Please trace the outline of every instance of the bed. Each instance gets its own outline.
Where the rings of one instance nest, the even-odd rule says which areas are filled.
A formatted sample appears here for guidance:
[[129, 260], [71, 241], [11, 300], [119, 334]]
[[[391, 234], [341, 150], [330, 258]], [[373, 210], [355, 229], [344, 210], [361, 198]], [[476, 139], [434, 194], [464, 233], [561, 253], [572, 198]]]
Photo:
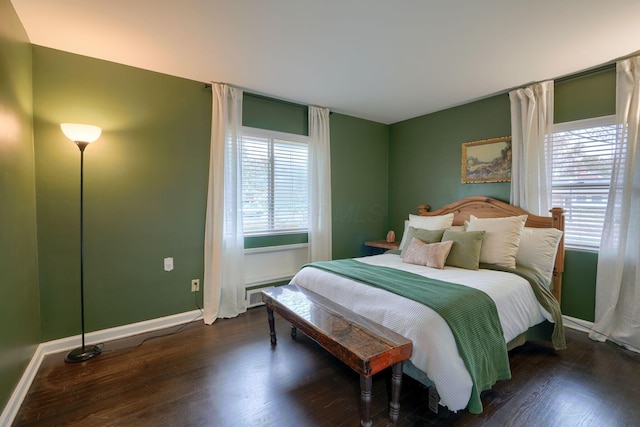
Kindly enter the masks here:
[[470, 197], [450, 204], [432, 212], [424, 205], [419, 206], [419, 215], [409, 215], [399, 250], [368, 257], [308, 264], [295, 275], [291, 282], [321, 295], [410, 339], [413, 343], [413, 355], [402, 367], [405, 374], [436, 390], [440, 404], [452, 411], [467, 409], [473, 413], [483, 412], [479, 393], [490, 388], [496, 381], [510, 378], [507, 351], [529, 340], [548, 340], [557, 351], [565, 347], [559, 301], [564, 260], [563, 235], [564, 222], [561, 209], [553, 208], [549, 217], [534, 216], [515, 206], [488, 197]]

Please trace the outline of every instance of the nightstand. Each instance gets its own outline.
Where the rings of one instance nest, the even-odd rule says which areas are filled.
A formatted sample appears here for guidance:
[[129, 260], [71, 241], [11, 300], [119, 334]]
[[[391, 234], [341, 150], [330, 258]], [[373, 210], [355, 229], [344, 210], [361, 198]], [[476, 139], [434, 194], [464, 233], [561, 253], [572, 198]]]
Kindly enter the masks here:
[[388, 242], [385, 240], [379, 240], [375, 241], [368, 241], [363, 244], [370, 248], [370, 255], [374, 255], [374, 252], [381, 253], [381, 250], [386, 250], [399, 249], [399, 242]]

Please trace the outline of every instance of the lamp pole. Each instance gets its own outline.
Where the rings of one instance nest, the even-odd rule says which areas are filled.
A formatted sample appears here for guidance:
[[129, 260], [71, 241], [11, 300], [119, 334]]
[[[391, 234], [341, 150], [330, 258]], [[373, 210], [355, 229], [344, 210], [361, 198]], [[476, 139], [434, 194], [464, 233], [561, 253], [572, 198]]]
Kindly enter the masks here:
[[65, 356], [65, 361], [70, 363], [85, 361], [101, 353], [101, 348], [95, 345], [86, 346], [85, 341], [85, 321], [84, 298], [84, 181], [84, 151], [87, 146], [99, 136], [101, 130], [92, 126], [82, 125], [67, 125], [67, 127], [72, 126], [92, 128], [98, 129], [97, 135], [87, 137], [86, 141], [76, 135], [68, 127], [65, 131], [65, 125], [62, 125], [63, 131], [66, 135], [76, 143], [80, 151], [80, 291], [81, 313], [81, 331], [82, 343], [81, 347], [73, 349]]
[[76, 142], [80, 150], [80, 287], [81, 309], [81, 319], [82, 341], [82, 351], [85, 352], [85, 336], [84, 293], [84, 202], [83, 197], [84, 191], [83, 187], [84, 154], [84, 150], [89, 143], [83, 142]]

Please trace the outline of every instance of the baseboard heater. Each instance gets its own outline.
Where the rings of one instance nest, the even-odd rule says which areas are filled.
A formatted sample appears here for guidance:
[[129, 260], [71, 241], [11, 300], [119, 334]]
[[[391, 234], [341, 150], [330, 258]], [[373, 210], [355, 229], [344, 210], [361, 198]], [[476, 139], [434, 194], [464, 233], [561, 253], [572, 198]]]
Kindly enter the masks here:
[[265, 304], [262, 302], [261, 291], [267, 289], [273, 288], [275, 286], [270, 286], [249, 290], [247, 290], [246, 294], [247, 308], [251, 308]]

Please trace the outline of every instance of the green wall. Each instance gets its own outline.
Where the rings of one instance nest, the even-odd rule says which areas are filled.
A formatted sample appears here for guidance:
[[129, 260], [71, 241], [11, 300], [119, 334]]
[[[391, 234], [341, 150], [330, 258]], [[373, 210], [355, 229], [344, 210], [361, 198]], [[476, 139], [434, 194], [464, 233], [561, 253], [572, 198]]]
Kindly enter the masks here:
[[[496, 96], [391, 125], [389, 148], [389, 211], [391, 228], [401, 230], [408, 213], [417, 213], [416, 205], [425, 203], [436, 209], [446, 204], [467, 196], [478, 195], [494, 197], [508, 202], [510, 197], [510, 183], [460, 184], [460, 168], [461, 144], [470, 141], [510, 135], [510, 105], [507, 93]], [[615, 69], [601, 71], [565, 80], [555, 85], [555, 123], [615, 114]], [[567, 250], [562, 296], [562, 313], [593, 322], [595, 302], [595, 282], [597, 259], [596, 253]]]
[[[210, 136], [211, 92], [200, 83], [41, 47], [34, 45], [34, 112], [42, 334], [43, 341], [79, 333], [79, 149], [60, 132], [59, 122], [76, 122], [94, 124], [103, 128], [103, 136], [85, 150], [85, 252], [86, 324], [87, 332], [187, 311], [195, 308], [194, 295], [190, 291], [190, 280], [203, 275], [203, 241]], [[387, 180], [388, 126], [335, 113], [331, 118], [333, 199], [334, 209], [334, 258], [364, 255], [364, 240], [383, 238], [387, 225]], [[246, 93], [243, 113], [244, 125], [300, 134], [308, 134], [307, 107]], [[276, 239], [248, 239], [247, 247], [304, 242], [307, 236], [294, 235]], [[162, 259], [170, 256], [174, 258], [175, 271], [164, 273]]]
[[616, 78], [615, 65], [597, 72], [585, 74], [574, 78], [566, 79], [555, 84], [554, 89], [554, 122], [559, 123], [615, 114], [616, 104]]
[[[86, 330], [92, 331], [141, 321], [196, 309], [195, 298], [202, 295], [190, 292], [190, 280], [203, 276], [203, 242], [211, 116], [211, 91], [201, 83], [41, 47], [34, 45], [34, 116], [38, 231], [42, 334], [43, 342], [80, 333], [79, 274], [79, 177], [80, 155], [77, 146], [63, 135], [58, 124], [62, 122], [88, 123], [103, 127], [103, 136], [86, 148], [84, 156], [85, 170], [85, 274]], [[174, 257], [174, 271], [163, 271], [164, 257]]]
[[40, 322], [37, 265], [35, 184], [32, 115], [32, 59], [31, 46], [24, 30], [9, 0], [0, 0], [0, 413], [7, 402], [31, 359], [40, 340]]
[[308, 108], [307, 106], [279, 100], [245, 92], [243, 98], [243, 125], [250, 127], [264, 129], [301, 135], [308, 135]]
[[409, 213], [417, 214], [417, 206], [421, 204], [429, 204], [433, 210], [464, 197], [475, 195], [489, 196], [509, 201], [510, 183], [495, 183], [461, 184], [461, 145], [465, 142], [510, 135], [510, 103], [507, 95], [498, 95], [490, 98], [390, 125], [389, 180], [389, 209], [391, 229], [396, 230], [399, 239], [403, 229], [403, 221], [408, 218]]
[[363, 245], [364, 241], [385, 239], [388, 228], [388, 126], [374, 122], [333, 113], [331, 117], [331, 157], [333, 253], [334, 259], [362, 256], [369, 253]]

